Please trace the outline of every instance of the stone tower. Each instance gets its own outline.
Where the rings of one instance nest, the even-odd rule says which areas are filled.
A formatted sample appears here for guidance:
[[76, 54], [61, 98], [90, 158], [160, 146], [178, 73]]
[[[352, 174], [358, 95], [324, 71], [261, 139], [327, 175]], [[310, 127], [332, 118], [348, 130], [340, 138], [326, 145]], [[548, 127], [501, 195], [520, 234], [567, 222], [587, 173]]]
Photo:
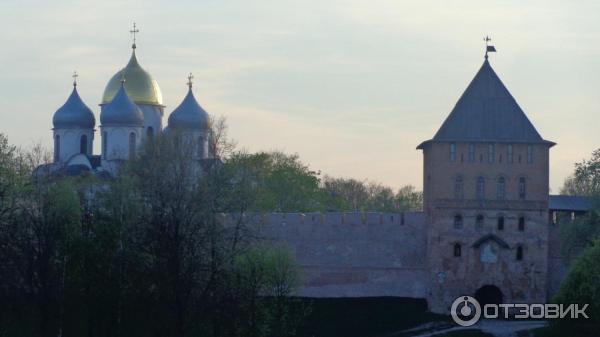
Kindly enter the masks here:
[[546, 289], [548, 238], [549, 150], [555, 144], [542, 138], [490, 65], [486, 55], [484, 63], [434, 137], [420, 144], [417, 148], [423, 151], [424, 165], [423, 179], [424, 207], [428, 225], [427, 244], [430, 281], [428, 300], [431, 311], [447, 313], [453, 300], [461, 295], [471, 295], [486, 303], [545, 303]]

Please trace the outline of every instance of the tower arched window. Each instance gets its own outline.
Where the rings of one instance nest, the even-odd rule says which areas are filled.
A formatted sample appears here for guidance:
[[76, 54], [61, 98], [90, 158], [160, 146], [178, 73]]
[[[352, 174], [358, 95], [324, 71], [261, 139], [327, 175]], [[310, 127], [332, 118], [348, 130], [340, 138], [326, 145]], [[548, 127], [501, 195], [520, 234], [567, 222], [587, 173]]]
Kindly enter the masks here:
[[496, 196], [498, 200], [502, 200], [505, 199], [506, 183], [506, 179], [503, 177], [499, 177], [497, 183], [497, 191]]
[[204, 157], [205, 147], [204, 136], [203, 138], [202, 136], [198, 138], [198, 145], [197, 143], [198, 149], [198, 157], [201, 159], [205, 158]]
[[482, 228], [484, 224], [484, 216], [482, 214], [478, 214], [476, 217], [476, 221], [475, 224], [478, 229]]
[[520, 231], [524, 231], [525, 229], [525, 218], [524, 216], [520, 216], [518, 219], [518, 230]]
[[105, 130], [102, 134], [102, 155], [105, 160], [107, 157], [107, 145], [108, 141], [107, 137], [107, 133]]
[[56, 162], [60, 161], [60, 135], [56, 135], [54, 139], [54, 161]]
[[463, 177], [461, 176], [457, 176], [456, 178], [455, 176], [454, 187], [454, 194], [456, 199], [462, 199], [464, 196], [464, 184]]
[[523, 248], [522, 246], [518, 246], [516, 252], [516, 260], [520, 261], [523, 260]]
[[451, 162], [454, 162], [456, 158], [456, 145], [455, 143], [451, 143], [450, 146], [450, 154], [449, 158]]
[[135, 158], [136, 154], [136, 134], [133, 132], [131, 132], [129, 136], [129, 158], [131, 159]]
[[80, 153], [83, 154], [87, 154], [87, 136], [85, 135], [81, 135], [80, 140]]
[[519, 180], [519, 184], [518, 188], [519, 194], [519, 199], [523, 200], [526, 199], [526, 180], [524, 177], [520, 177]]
[[462, 215], [458, 214], [454, 216], [454, 218], [453, 222], [454, 228], [459, 229], [463, 227], [463, 219]]
[[153, 126], [152, 128], [151, 126], [146, 129], [146, 136], [147, 142], [152, 142], [154, 138], [154, 133]]
[[461, 257], [462, 253], [462, 247], [460, 243], [455, 243], [453, 247], [453, 253], [454, 257]]
[[497, 220], [497, 229], [501, 231], [502, 230], [504, 230], [504, 226], [505, 220], [504, 216], [500, 215]]
[[485, 180], [483, 177], [479, 177], [477, 178], [476, 187], [476, 198], [479, 199], [484, 199], [485, 197]]

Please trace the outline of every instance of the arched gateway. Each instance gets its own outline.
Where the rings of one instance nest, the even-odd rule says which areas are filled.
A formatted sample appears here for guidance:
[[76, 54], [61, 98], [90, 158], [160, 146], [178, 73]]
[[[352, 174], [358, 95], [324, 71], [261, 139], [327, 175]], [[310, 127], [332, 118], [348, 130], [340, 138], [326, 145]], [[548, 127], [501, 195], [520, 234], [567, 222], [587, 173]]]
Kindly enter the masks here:
[[497, 286], [493, 285], [484, 285], [475, 292], [475, 298], [479, 303], [482, 307], [487, 304], [501, 304], [503, 301], [503, 295], [501, 291]]

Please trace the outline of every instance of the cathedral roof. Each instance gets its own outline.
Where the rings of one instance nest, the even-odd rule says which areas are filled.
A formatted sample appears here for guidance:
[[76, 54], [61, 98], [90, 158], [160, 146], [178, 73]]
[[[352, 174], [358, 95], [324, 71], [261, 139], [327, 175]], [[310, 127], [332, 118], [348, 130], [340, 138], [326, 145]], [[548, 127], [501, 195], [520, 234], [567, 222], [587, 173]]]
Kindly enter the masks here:
[[110, 103], [102, 106], [102, 111], [100, 115], [100, 121], [103, 126], [109, 125], [132, 126], [142, 126], [144, 120], [143, 115], [138, 106], [132, 102], [127, 93], [125, 87], [126, 82], [122, 81], [120, 88]]
[[126, 79], [125, 88], [131, 100], [138, 104], [163, 105], [162, 94], [157, 82], [150, 74], [139, 65], [136, 55], [134, 46], [130, 60], [126, 66], [115, 74], [109, 81], [104, 92], [101, 104], [105, 104], [111, 101], [118, 91], [121, 85], [120, 80], [123, 75]]
[[170, 128], [202, 129], [209, 129], [209, 115], [199, 104], [194, 96], [192, 89], [190, 84], [187, 94], [181, 103], [171, 114], [168, 119], [168, 124]]
[[76, 89], [76, 85], [74, 84], [73, 90], [66, 102], [56, 111], [53, 117], [53, 124], [54, 128], [94, 128], [95, 124], [95, 118], [91, 110], [81, 99]]
[[514, 142], [555, 144], [543, 139], [495, 72], [486, 58], [483, 64], [440, 128], [432, 139], [417, 146], [420, 150], [426, 143], [433, 141], [448, 142], [458, 141], [473, 142]]

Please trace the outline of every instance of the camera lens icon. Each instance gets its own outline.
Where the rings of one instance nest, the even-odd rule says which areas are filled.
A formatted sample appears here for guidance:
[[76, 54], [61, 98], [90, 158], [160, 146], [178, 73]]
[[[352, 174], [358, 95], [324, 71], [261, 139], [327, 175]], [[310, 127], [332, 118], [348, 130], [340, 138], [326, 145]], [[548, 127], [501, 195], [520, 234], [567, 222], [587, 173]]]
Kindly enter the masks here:
[[471, 326], [478, 322], [481, 316], [481, 307], [478, 301], [474, 298], [470, 296], [461, 296], [456, 299], [452, 304], [451, 309], [451, 315], [454, 321], [458, 324], [466, 327]]

